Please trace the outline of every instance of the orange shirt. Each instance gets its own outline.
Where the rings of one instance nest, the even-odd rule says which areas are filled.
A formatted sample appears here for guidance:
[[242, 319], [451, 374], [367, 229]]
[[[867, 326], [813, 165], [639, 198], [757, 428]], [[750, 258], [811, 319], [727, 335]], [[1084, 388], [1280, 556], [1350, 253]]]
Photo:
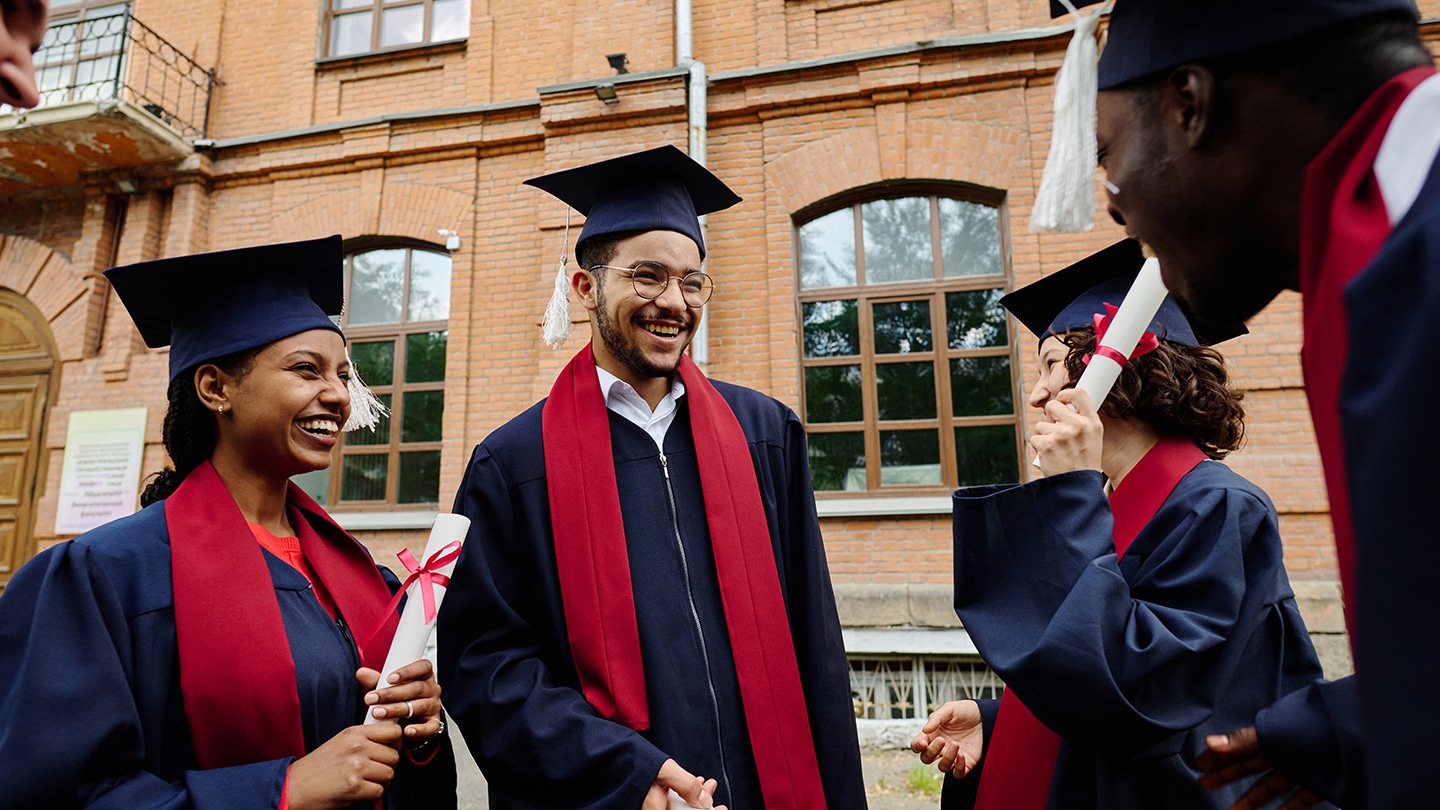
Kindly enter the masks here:
[[280, 537], [273, 534], [259, 524], [246, 521], [260, 546], [291, 566], [304, 576], [310, 584], [317, 599], [333, 619], [337, 616], [336, 606], [316, 573], [305, 559], [298, 537], [292, 536]]

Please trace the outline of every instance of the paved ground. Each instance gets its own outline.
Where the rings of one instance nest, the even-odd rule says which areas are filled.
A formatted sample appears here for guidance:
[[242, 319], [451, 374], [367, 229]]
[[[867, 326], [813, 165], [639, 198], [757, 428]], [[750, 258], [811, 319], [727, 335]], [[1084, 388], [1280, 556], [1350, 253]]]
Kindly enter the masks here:
[[[908, 751], [865, 752], [862, 756], [862, 766], [867, 788], [867, 797], [871, 810], [931, 810], [938, 807], [938, 792], [932, 794], [916, 789], [911, 780], [912, 771], [919, 763], [918, 759]], [[483, 778], [462, 744], [457, 751], [459, 770], [460, 810], [488, 810], [488, 796]], [[916, 773], [916, 777], [927, 776], [934, 772], [932, 767]], [[446, 726], [453, 729], [453, 723]]]

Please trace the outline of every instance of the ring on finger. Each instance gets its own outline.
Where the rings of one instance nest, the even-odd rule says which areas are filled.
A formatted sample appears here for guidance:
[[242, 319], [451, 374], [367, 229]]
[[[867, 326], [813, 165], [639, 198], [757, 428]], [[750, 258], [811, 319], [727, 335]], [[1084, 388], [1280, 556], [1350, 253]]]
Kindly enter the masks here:
[[413, 706], [411, 700], [406, 700], [405, 703], [407, 707], [407, 713], [406, 717], [410, 718], [414, 716]]

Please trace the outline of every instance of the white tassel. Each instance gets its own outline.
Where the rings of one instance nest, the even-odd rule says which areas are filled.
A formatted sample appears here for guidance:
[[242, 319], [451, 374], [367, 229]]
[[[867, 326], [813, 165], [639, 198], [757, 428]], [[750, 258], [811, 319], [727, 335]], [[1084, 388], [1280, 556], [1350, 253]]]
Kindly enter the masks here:
[[569, 280], [566, 271], [566, 262], [563, 256], [555, 280], [553, 293], [547, 305], [542, 323], [542, 341], [554, 349], [558, 349], [572, 337], [572, 328], [569, 309]]
[[[389, 416], [389, 410], [362, 380], [354, 364], [350, 361], [350, 374], [347, 385], [351, 401], [351, 412], [342, 430], [349, 432], [364, 428], [374, 431], [381, 419]], [[347, 363], [351, 359], [347, 351]]]
[[567, 254], [570, 223], [570, 210], [567, 206], [565, 231], [562, 240], [562, 250], [553, 291], [542, 320], [542, 341], [553, 349], [557, 349], [564, 345], [572, 337], [572, 328], [569, 309], [569, 278], [566, 271], [568, 260]]
[[1076, 18], [1074, 34], [1056, 78], [1052, 141], [1030, 220], [1031, 232], [1077, 232], [1090, 230], [1094, 227], [1095, 212], [1093, 183], [1096, 165], [1096, 104], [1098, 77], [1098, 49], [1095, 35], [1101, 14], [1097, 12], [1080, 17], [1070, 3], [1062, 1]]

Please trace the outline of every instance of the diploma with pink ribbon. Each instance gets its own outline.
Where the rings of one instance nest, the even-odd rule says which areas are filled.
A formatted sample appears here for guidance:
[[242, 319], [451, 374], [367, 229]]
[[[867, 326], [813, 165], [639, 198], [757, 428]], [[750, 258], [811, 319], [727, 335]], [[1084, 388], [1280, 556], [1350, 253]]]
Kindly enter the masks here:
[[[402, 593], [406, 595], [406, 605], [402, 612], [380, 676], [381, 687], [388, 685], [389, 676], [399, 668], [422, 658], [449, 583], [449, 577], [460, 554], [471, 520], [461, 515], [442, 513], [437, 516], [421, 559], [417, 561], [407, 548], [397, 555], [408, 573], [395, 597], [396, 605]], [[367, 711], [364, 724], [382, 722]], [[394, 610], [394, 604], [386, 612]]]
[[[1137, 355], [1137, 348], [1148, 335], [1147, 345], [1139, 354], [1154, 348], [1155, 337], [1146, 331], [1169, 293], [1161, 278], [1158, 260], [1151, 255], [1145, 262], [1118, 310], [1107, 312], [1106, 318], [1096, 317], [1097, 349], [1086, 361], [1086, 367], [1076, 384], [1077, 388], [1088, 393], [1097, 412], [1116, 382], [1126, 360]], [[1037, 454], [1031, 465], [1042, 469], [1041, 458]]]
[[1099, 345], [1090, 360], [1075, 387], [1088, 392], [1097, 412], [1117, 379], [1127, 358], [1131, 358], [1168, 293], [1161, 278], [1158, 260], [1151, 257], [1146, 259], [1131, 288], [1099, 339]]

